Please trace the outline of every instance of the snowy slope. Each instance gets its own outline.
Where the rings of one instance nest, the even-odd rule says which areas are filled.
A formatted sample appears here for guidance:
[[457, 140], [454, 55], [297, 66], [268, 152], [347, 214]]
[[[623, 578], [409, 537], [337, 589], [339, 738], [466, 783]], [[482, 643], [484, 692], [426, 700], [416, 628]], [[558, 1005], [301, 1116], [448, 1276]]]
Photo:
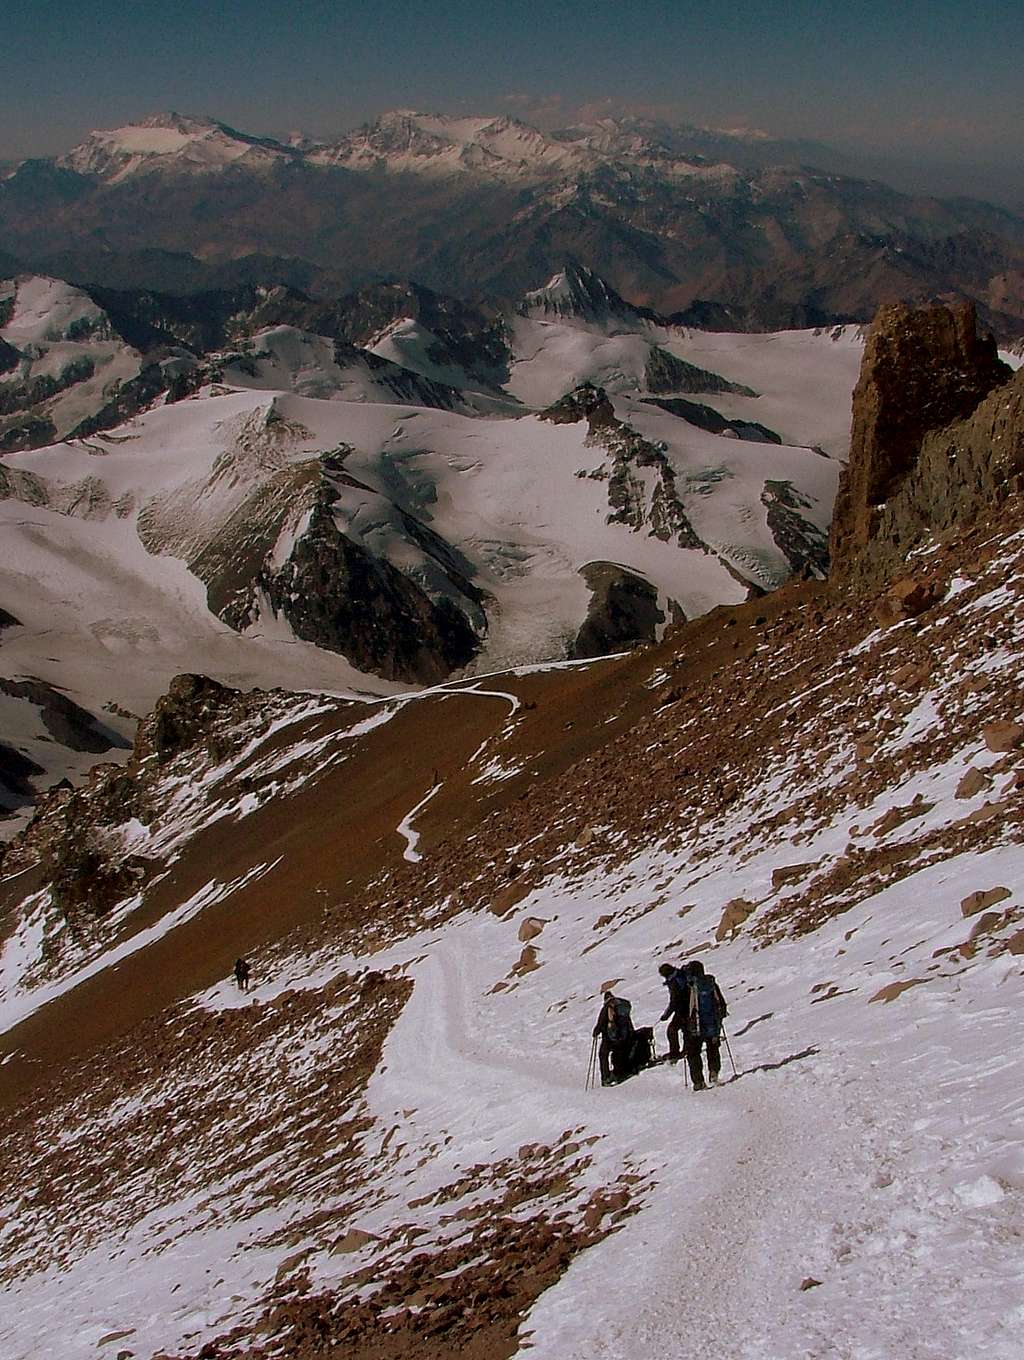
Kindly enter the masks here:
[[[648, 393], [647, 368], [653, 351], [661, 349], [694, 366], [751, 391], [751, 395], [718, 390], [701, 398], [724, 416], [758, 422], [781, 435], [784, 443], [822, 447], [830, 456], [844, 459], [848, 450], [850, 401], [864, 347], [861, 327], [751, 334], [706, 332], [649, 325], [625, 327], [580, 319], [552, 321], [518, 316], [510, 321], [514, 363], [507, 389], [529, 406], [544, 407], [585, 380], [614, 394]], [[705, 392], [702, 386], [681, 386], [678, 395]], [[661, 395], [671, 394], [663, 387], [657, 388]]]
[[[367, 350], [285, 324], [261, 329], [230, 352], [160, 358], [168, 376], [192, 365], [189, 386], [216, 377], [187, 401], [166, 402], [159, 385], [133, 403], [152, 406], [126, 423], [79, 440], [18, 451], [0, 462], [0, 513], [14, 549], [0, 580], [0, 606], [19, 622], [4, 633], [5, 676], [51, 684], [124, 738], [179, 670], [201, 670], [233, 684], [385, 690], [369, 673], [429, 679], [467, 663], [475, 671], [568, 655], [586, 621], [616, 606], [599, 594], [620, 579], [648, 594], [647, 619], [608, 637], [603, 650], [660, 635], [669, 619], [741, 600], [749, 586], [772, 589], [810, 559], [819, 571], [839, 467], [803, 446], [823, 442], [839, 455], [859, 348], [857, 333], [714, 336], [654, 327], [622, 308], [597, 277], [575, 269], [553, 280], [540, 315], [507, 318], [512, 374], [504, 389], [494, 353], [474, 364], [471, 344], [453, 347], [408, 317], [385, 328]], [[126, 392], [143, 362], [89, 296], [55, 279], [24, 278], [5, 285], [2, 338], [20, 358], [0, 379], [0, 390], [22, 393], [5, 422], [16, 432], [29, 416], [44, 423], [29, 444], [64, 435]], [[271, 593], [262, 572], [281, 573], [309, 528], [319, 492], [333, 498], [333, 524], [345, 540], [407, 578], [435, 610], [454, 610], [469, 638], [457, 658], [423, 674], [357, 646], [328, 621], [296, 623], [295, 590]], [[781, 428], [788, 443], [754, 450], [637, 400], [654, 390], [663, 397], [675, 379], [713, 408]], [[618, 441], [590, 437], [586, 422], [559, 426], [522, 413], [543, 408], [583, 381], [605, 387], [626, 430]], [[49, 743], [30, 704], [16, 720], [11, 704], [10, 744], [45, 771], [41, 784], [84, 769], [79, 754]], [[633, 435], [651, 447], [623, 449]], [[742, 386], [758, 396], [712, 389]]]
[[[51, 1350], [74, 1360], [116, 1340], [143, 1355], [217, 1355], [255, 1344], [295, 1357], [327, 1338], [357, 1358], [394, 1343], [417, 1355], [529, 1352], [552, 1360], [654, 1354], [697, 1360], [708, 1341], [734, 1360], [795, 1360], [816, 1354], [914, 1360], [973, 1354], [1016, 1360], [1024, 1292], [1018, 1245], [1024, 1219], [1019, 1020], [1024, 930], [1021, 772], [1024, 704], [1019, 684], [1024, 535], [1006, 527], [932, 554], [918, 569], [947, 586], [943, 601], [915, 620], [881, 631], [867, 605], [778, 604], [762, 642], [724, 666], [727, 630], [699, 624], [672, 647], [604, 667], [605, 686], [619, 697], [684, 681], [704, 650], [720, 648], [716, 692], [659, 707], [557, 780], [494, 814], [457, 846], [440, 829], [417, 843], [422, 860], [389, 871], [360, 902], [351, 929], [326, 940], [331, 918], [259, 960], [251, 994], [224, 982], [193, 996], [110, 1048], [105, 1070], [70, 1074], [67, 1093], [12, 1130], [0, 1242], [6, 1287], [0, 1334], [12, 1360]], [[614, 1090], [584, 1090], [591, 1027], [605, 986], [632, 998], [636, 1020], [653, 1024], [665, 1003], [656, 964], [698, 955], [719, 978], [731, 1006], [722, 1088], [694, 1095], [679, 1068], [659, 1067]], [[507, 675], [486, 686], [503, 715], [480, 764], [506, 751], [540, 764], [527, 733], [558, 696], [549, 674], [531, 712], [518, 699], [530, 677]], [[290, 747], [296, 766], [344, 757], [350, 714], [308, 751], [309, 730]], [[199, 748], [166, 769], [167, 791], [222, 777]], [[421, 704], [382, 708], [365, 740], [383, 739]], [[188, 815], [149, 833], [154, 850], [203, 810], [201, 793], [180, 805]], [[244, 799], [220, 825], [226, 845], [255, 813]], [[251, 872], [273, 875], [272, 845], [253, 845]], [[44, 1200], [31, 1189], [40, 1177], [79, 1192]], [[680, 1329], [681, 1298], [703, 1323]], [[2, 957], [25, 965], [25, 936]], [[287, 747], [265, 776], [287, 771]]]
[[285, 325], [259, 330], [236, 352], [210, 356], [210, 362], [218, 367], [224, 381], [232, 386], [270, 391], [288, 391], [323, 400], [386, 402], [495, 415], [515, 413], [516, 403], [453, 365], [432, 364], [426, 352], [433, 337], [414, 322], [396, 323], [408, 328], [397, 343], [388, 332], [382, 341], [374, 342], [365, 349]]
[[39, 276], [26, 276], [0, 283], [0, 319], [8, 307], [11, 312], [0, 329], [0, 338], [19, 352], [19, 361], [0, 376], [0, 439], [14, 439], [19, 428], [32, 420], [46, 422], [47, 434], [32, 440], [37, 443], [69, 433], [106, 403], [119, 384], [138, 375], [142, 358], [112, 329], [108, 317], [85, 293], [60, 280]]
[[[549, 657], [578, 626], [588, 599], [578, 569], [591, 560], [619, 561], [646, 576], [690, 616], [742, 595], [743, 589], [715, 558], [609, 521], [601, 449], [588, 447], [586, 425], [556, 426], [534, 419], [484, 421], [452, 413], [368, 403], [283, 396], [257, 391], [205, 397], [158, 408], [106, 437], [19, 454], [18, 468], [43, 480], [49, 499], [26, 520], [19, 500], [0, 504], [14, 535], [26, 538], [22, 567], [8, 574], [1, 603], [32, 629], [32, 618], [61, 619], [83, 637], [82, 665], [94, 666], [108, 645], [95, 634], [139, 640], [143, 657], [155, 649], [142, 638], [167, 635], [156, 650], [205, 670], [214, 666], [205, 638], [228, 635], [214, 618], [199, 631], [203, 645], [184, 647], [171, 619], [181, 618], [183, 633], [195, 632], [199, 589], [172, 559], [149, 557], [138, 544], [138, 515], [165, 504], [192, 537], [204, 521], [223, 523], [249, 490], [275, 468], [348, 445], [345, 467], [363, 486], [340, 485], [339, 520], [359, 543], [422, 576], [424, 558], [383, 513], [388, 503], [419, 518], [472, 565], [477, 581], [498, 603], [479, 665]], [[765, 523], [760, 498], [768, 474], [794, 480], [817, 507], [810, 515], [825, 526], [838, 468], [806, 450], [746, 445], [702, 432], [675, 418], [635, 404], [622, 412], [637, 428], [664, 443], [677, 473], [688, 480], [684, 502], [736, 565], [764, 560], [772, 582], [788, 569]], [[267, 410], [291, 431], [283, 448], [254, 454], [228, 479], [216, 475], [217, 458], [246, 441], [247, 419], [258, 445]], [[162, 664], [144, 680], [126, 673], [124, 686], [101, 694], [134, 710], [153, 700], [169, 673]], [[138, 607], [140, 581], [148, 579], [171, 612]], [[29, 665], [31, 632], [24, 632], [11, 655]], [[59, 528], [66, 541], [58, 554], [52, 532]], [[183, 614], [179, 602], [187, 588], [193, 601]], [[252, 680], [269, 678], [254, 659]], [[326, 659], [317, 674], [338, 673]], [[113, 556], [119, 569], [95, 565]], [[764, 571], [754, 564], [751, 579], [764, 580]], [[237, 663], [224, 677], [241, 678]], [[738, 522], [725, 526], [735, 507]]]
[[668, 332], [661, 341], [665, 348], [692, 363], [715, 371], [758, 392], [757, 399], [727, 393], [713, 398], [713, 405], [725, 415], [756, 420], [778, 432], [785, 442], [821, 447], [831, 456], [845, 459], [849, 448], [850, 398], [857, 379], [863, 350], [864, 328], [852, 325], [828, 329], [745, 334], [694, 331]]
[[296, 159], [296, 153], [277, 142], [240, 133], [214, 120], [168, 113], [154, 115], [139, 122], [114, 129], [93, 131], [86, 140], [57, 160], [58, 165], [84, 175], [93, 176], [107, 183], [116, 184], [136, 175], [157, 172], [184, 174], [202, 174], [220, 171], [232, 166], [243, 166], [246, 170], [259, 172]]
[[[500, 374], [494, 370], [484, 376], [477, 370], [492, 367], [484, 363], [471, 371], [449, 354], [440, 338], [418, 321], [407, 317], [398, 319], [369, 341], [366, 348], [379, 356], [429, 379], [461, 390], [472, 397], [477, 405], [481, 392], [492, 397], [500, 394]], [[500, 406], [492, 402], [479, 409], [500, 410]], [[514, 408], [514, 402], [506, 402], [504, 406]]]
[[513, 361], [508, 390], [528, 406], [542, 408], [554, 402], [567, 391], [588, 380], [612, 393], [646, 390], [644, 376], [652, 348], [651, 338], [639, 333], [607, 335], [602, 328], [571, 322], [555, 322], [516, 317], [511, 322]]

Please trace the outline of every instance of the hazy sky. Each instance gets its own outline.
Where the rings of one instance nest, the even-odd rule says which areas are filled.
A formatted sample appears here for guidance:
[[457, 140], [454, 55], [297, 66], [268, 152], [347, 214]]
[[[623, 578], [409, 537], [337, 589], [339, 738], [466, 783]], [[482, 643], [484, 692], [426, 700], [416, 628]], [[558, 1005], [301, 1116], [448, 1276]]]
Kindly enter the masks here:
[[973, 178], [1024, 182], [1023, 4], [962, 0], [799, 0], [717, 3], [713, 0], [507, 0], [376, 0], [372, 3], [314, 0], [6, 0], [0, 9], [0, 158], [43, 155], [67, 148], [93, 127], [110, 127], [162, 109], [210, 115], [255, 133], [279, 136], [296, 129], [329, 136], [394, 106], [446, 111], [508, 111], [551, 126], [590, 112], [650, 111], [681, 121], [762, 128], [777, 135], [815, 138], [850, 148], [964, 168], [966, 188]]

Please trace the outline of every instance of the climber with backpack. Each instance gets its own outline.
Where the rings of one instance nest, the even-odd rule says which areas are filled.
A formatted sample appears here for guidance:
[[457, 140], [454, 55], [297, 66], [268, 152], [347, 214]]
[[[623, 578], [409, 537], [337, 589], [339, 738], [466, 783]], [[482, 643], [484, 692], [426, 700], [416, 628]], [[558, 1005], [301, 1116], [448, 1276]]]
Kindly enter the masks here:
[[702, 1062], [702, 1047], [707, 1049], [708, 1085], [717, 1084], [720, 1070], [720, 1046], [722, 1034], [722, 1022], [728, 1011], [725, 999], [714, 977], [706, 973], [700, 961], [693, 961], [687, 966], [688, 998], [684, 1050], [694, 1090], [702, 1090], [706, 1087]]
[[617, 997], [610, 991], [605, 991], [602, 1007], [592, 1033], [595, 1039], [600, 1038], [599, 1059], [602, 1085], [606, 1086], [614, 1084], [634, 1074], [633, 1054], [635, 1033], [631, 1015], [631, 1004], [627, 999]]
[[686, 965], [679, 967], [666, 963], [658, 967], [664, 983], [668, 990], [668, 1003], [664, 1012], [660, 1018], [660, 1022], [669, 1021], [666, 1036], [669, 1049], [667, 1061], [674, 1063], [678, 1061], [682, 1055], [680, 1049], [680, 1034], [685, 1034], [689, 1005], [689, 977]]

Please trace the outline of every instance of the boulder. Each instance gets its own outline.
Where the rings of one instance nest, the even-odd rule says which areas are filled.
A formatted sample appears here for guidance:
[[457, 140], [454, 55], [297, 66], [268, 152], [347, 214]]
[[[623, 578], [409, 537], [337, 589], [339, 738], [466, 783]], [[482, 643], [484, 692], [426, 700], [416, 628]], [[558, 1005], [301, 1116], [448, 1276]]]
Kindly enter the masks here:
[[[880, 627], [885, 628], [919, 615], [937, 603], [945, 593], [945, 582], [924, 581], [909, 577], [898, 581], [876, 602], [873, 613]], [[904, 667], [895, 673], [893, 679], [899, 685], [898, 676], [908, 668]]]
[[1004, 753], [1019, 749], [1024, 741], [1024, 725], [1011, 721], [1001, 721], [988, 725], [982, 729], [982, 738], [988, 750], [994, 753]]
[[756, 909], [756, 904], [738, 898], [732, 900], [726, 905], [716, 931], [716, 941], [720, 942], [734, 936], [745, 921]]
[[961, 910], [964, 917], [972, 916], [1008, 898], [1012, 895], [1008, 887], [998, 886], [987, 890], [978, 890], [965, 897], [961, 903]]
[[990, 786], [991, 778], [987, 773], [971, 766], [965, 773], [957, 785], [955, 792], [955, 798], [963, 800], [968, 800], [973, 798]]
[[817, 866], [813, 863], [800, 863], [786, 866], [781, 866], [772, 872], [772, 887], [777, 888], [800, 881], [808, 875]]
[[540, 967], [538, 949], [532, 945], [526, 945], [522, 951], [520, 957], [512, 971], [512, 976], [522, 976]]
[[526, 884], [519, 882], [511, 882], [497, 892], [487, 907], [491, 913], [499, 917], [507, 916], [527, 895], [530, 890]]
[[898, 667], [892, 676], [892, 682], [896, 687], [905, 691], [911, 691], [919, 689], [927, 678], [927, 672], [923, 666], [910, 662]]
[[526, 943], [534, 939], [541, 934], [547, 922], [544, 918], [527, 917], [520, 924], [517, 937], [520, 942]]

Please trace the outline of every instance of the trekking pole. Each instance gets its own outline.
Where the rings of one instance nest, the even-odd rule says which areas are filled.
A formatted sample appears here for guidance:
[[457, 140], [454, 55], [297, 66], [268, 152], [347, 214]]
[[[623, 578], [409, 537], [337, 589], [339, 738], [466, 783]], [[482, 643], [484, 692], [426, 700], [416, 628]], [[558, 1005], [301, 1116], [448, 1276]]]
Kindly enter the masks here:
[[595, 1035], [592, 1042], [592, 1046], [588, 1063], [586, 1083], [585, 1084], [585, 1090], [590, 1090], [594, 1084], [594, 1070], [596, 1062], [598, 1040]]
[[726, 1031], [723, 1025], [722, 1030], [722, 1034], [730, 1060], [735, 1078], [739, 1076]]

